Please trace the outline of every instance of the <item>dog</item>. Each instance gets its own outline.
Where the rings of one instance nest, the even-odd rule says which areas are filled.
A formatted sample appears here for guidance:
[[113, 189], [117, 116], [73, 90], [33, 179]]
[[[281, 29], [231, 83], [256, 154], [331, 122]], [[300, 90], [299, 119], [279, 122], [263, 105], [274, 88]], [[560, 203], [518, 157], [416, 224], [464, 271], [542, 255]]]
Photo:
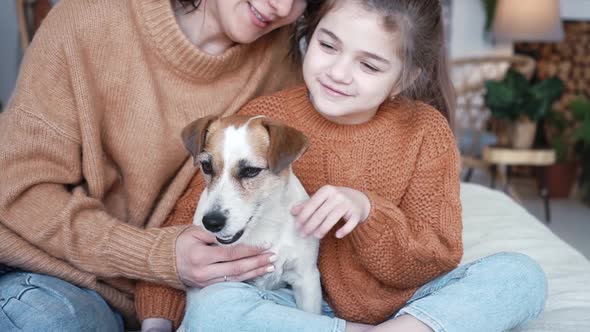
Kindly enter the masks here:
[[[207, 186], [201, 195], [194, 215], [193, 224], [201, 226], [216, 236], [219, 245], [234, 245], [238, 243], [255, 246], [271, 245], [270, 251], [276, 254], [275, 271], [247, 282], [259, 288], [270, 290], [284, 287], [288, 284], [292, 287], [297, 307], [307, 312], [319, 314], [321, 310], [322, 295], [317, 260], [320, 241], [312, 237], [304, 238], [299, 235], [294, 218], [289, 211], [293, 206], [309, 197], [298, 178], [294, 174], [290, 165], [304, 153], [308, 145], [306, 137], [296, 129], [262, 116], [249, 117], [242, 115], [235, 115], [223, 118], [211, 116], [196, 120], [183, 129], [182, 136], [185, 146], [192, 155], [195, 165], [200, 165]], [[187, 294], [188, 303], [199, 289], [190, 289]]]

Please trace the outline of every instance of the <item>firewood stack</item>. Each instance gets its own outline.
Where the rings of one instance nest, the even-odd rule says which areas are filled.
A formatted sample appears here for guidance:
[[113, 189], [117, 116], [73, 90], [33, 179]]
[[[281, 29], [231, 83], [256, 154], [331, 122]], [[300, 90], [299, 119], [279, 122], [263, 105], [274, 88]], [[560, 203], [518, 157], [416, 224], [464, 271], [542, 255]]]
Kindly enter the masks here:
[[565, 82], [565, 90], [562, 97], [554, 106], [556, 110], [564, 110], [571, 101], [581, 94], [585, 95], [590, 98], [590, 22], [565, 22], [564, 26], [565, 32], [565, 38], [562, 42], [556, 43], [517, 43], [515, 47], [516, 52], [533, 56], [537, 61], [537, 78], [544, 79], [556, 75]]

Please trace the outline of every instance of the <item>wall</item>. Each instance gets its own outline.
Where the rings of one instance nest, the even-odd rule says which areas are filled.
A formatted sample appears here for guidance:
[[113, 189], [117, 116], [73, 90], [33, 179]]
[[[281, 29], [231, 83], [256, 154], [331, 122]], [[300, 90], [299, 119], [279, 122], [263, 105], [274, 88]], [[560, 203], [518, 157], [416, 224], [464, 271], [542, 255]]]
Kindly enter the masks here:
[[498, 44], [493, 44], [483, 38], [484, 32], [485, 14], [480, 0], [453, 0], [452, 20], [451, 29], [451, 46], [450, 55], [451, 59], [474, 56], [493, 55], [508, 55], [512, 54], [512, 45], [508, 43]]
[[[491, 55], [497, 54], [506, 55], [512, 54], [512, 44], [494, 44], [482, 39], [485, 19], [483, 8], [480, 0], [453, 0], [451, 35], [451, 59], [470, 56]], [[560, 0], [561, 15], [564, 20], [590, 20], [590, 0]]]
[[586, 0], [561, 0], [560, 3], [561, 15], [564, 20], [590, 20], [590, 1]]
[[15, 1], [9, 0], [2, 0], [0, 15], [0, 100], [6, 105], [15, 83], [22, 53], [20, 49], [18, 26], [16, 16]]

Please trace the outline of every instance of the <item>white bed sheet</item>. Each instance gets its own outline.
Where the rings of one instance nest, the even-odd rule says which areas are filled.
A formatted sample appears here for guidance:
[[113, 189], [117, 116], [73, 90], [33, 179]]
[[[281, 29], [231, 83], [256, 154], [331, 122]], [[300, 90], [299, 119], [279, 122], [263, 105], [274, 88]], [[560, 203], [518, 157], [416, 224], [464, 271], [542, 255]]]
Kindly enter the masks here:
[[[501, 251], [512, 251], [524, 253], [537, 260], [548, 276], [548, 300], [544, 313], [536, 320], [514, 331], [541, 332], [590, 332], [590, 261], [580, 253], [553, 233], [543, 224], [505, 194], [479, 185], [461, 183], [461, 198], [463, 206], [464, 240], [464, 251], [463, 263]], [[561, 221], [553, 220], [554, 224]]]

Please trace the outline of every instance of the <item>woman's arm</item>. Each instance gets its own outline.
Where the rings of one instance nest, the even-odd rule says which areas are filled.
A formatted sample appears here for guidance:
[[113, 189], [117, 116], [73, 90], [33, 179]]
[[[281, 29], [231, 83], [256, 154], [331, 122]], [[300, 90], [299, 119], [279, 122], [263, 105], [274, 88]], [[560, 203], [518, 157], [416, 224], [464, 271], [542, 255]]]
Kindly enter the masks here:
[[182, 287], [176, 272], [174, 258], [175, 240], [185, 227], [145, 230], [128, 225], [108, 214], [100, 200], [89, 195], [84, 183], [88, 172], [100, 172], [100, 169], [82, 168], [83, 151], [80, 130], [79, 103], [74, 96], [74, 90], [77, 85], [70, 70], [66, 40], [72, 36], [71, 27], [60, 10], [49, 15], [38, 32], [23, 61], [16, 88], [7, 109], [0, 117], [0, 189], [0, 221], [10, 232], [54, 257], [65, 261], [79, 269], [105, 278], [122, 277], [147, 280]]

